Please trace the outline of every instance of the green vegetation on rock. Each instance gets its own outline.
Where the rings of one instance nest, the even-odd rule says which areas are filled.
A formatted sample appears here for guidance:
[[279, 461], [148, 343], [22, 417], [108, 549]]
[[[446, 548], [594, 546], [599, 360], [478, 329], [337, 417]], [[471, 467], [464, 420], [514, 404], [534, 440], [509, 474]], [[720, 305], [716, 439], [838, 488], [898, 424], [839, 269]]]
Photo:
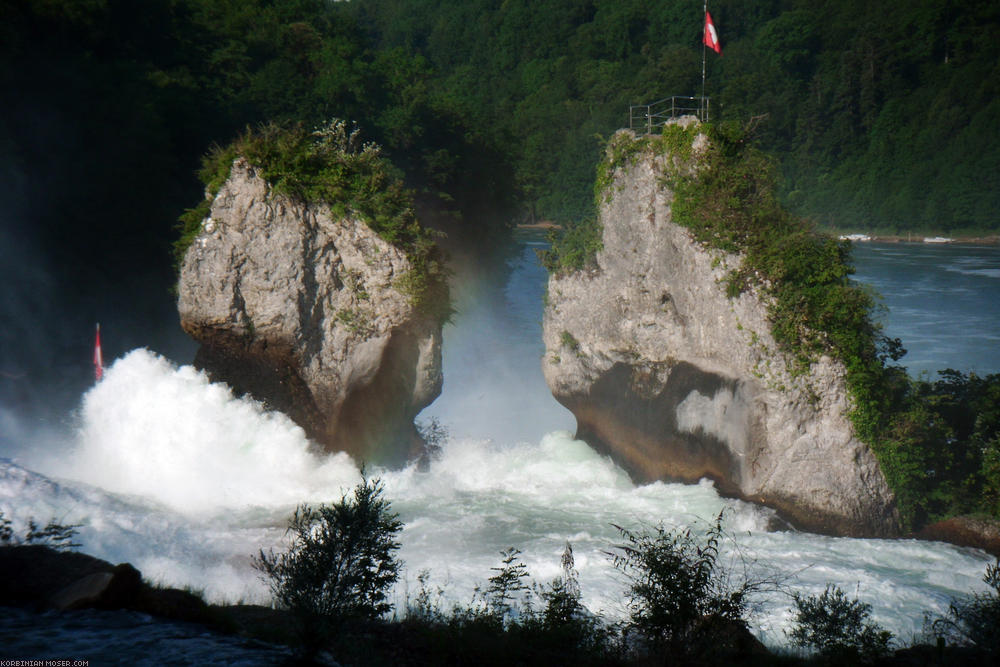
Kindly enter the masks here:
[[218, 190], [228, 177], [234, 159], [244, 157], [276, 191], [302, 203], [328, 205], [334, 218], [358, 217], [384, 240], [405, 252], [414, 268], [397, 280], [396, 288], [409, 295], [415, 306], [444, 321], [451, 313], [447, 284], [447, 273], [431, 231], [420, 225], [414, 213], [412, 198], [399, 179], [393, 176], [391, 166], [374, 143], [361, 143], [359, 129], [349, 130], [346, 121], [333, 119], [310, 131], [300, 124], [280, 125], [270, 123], [245, 132], [231, 146], [213, 148], [205, 157], [199, 174], [205, 184], [206, 198], [196, 207], [187, 211], [180, 219], [180, 238], [174, 246], [178, 263], [198, 233]]
[[579, 221], [566, 223], [562, 230], [554, 230], [548, 234], [549, 248], [538, 252], [541, 263], [551, 274], [594, 268], [596, 253], [602, 249], [602, 227], [594, 215]]

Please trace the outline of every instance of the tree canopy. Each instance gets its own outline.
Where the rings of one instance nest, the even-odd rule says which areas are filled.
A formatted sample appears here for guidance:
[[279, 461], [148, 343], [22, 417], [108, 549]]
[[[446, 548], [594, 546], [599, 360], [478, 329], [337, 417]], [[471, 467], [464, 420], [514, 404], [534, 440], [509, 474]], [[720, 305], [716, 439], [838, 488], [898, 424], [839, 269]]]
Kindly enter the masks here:
[[[718, 121], [767, 116], [758, 133], [761, 146], [778, 157], [784, 178], [783, 197], [794, 210], [831, 226], [887, 229], [996, 230], [1000, 192], [1000, 97], [1000, 8], [987, 1], [924, 0], [871, 3], [852, 0], [824, 3], [795, 0], [715, 0], [710, 7], [723, 44], [723, 57], [708, 53], [707, 91]], [[628, 106], [674, 95], [700, 95], [701, 4], [676, 0], [652, 3], [635, 0], [503, 0], [368, 0], [352, 3], [379, 48], [398, 48], [425, 58], [435, 70], [430, 83], [462, 101], [475, 126], [508, 152], [529, 213], [559, 220], [583, 218], [590, 204], [588, 193], [600, 147], [595, 135], [608, 136], [625, 123]]]

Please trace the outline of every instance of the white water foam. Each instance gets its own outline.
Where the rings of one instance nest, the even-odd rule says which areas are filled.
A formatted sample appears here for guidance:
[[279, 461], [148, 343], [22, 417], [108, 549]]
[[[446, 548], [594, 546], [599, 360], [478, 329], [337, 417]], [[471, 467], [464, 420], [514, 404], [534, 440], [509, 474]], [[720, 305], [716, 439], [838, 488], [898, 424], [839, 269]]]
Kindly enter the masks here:
[[116, 361], [106, 372], [106, 377], [84, 396], [78, 448], [71, 456], [55, 463], [49, 472], [74, 478], [120, 494], [133, 494], [155, 499], [174, 510], [192, 514], [203, 514], [225, 509], [279, 506], [335, 497], [361, 480], [357, 468], [346, 453], [317, 459], [302, 429], [281, 413], [266, 411], [254, 401], [235, 398], [226, 384], [210, 383], [206, 375], [187, 365], [176, 369], [165, 359], [141, 348]]
[[[832, 581], [873, 605], [876, 619], [906, 639], [920, 628], [923, 612], [944, 612], [950, 597], [984, 588], [979, 580], [989, 559], [981, 552], [938, 543], [833, 538], [793, 532], [766, 532], [770, 512], [744, 503], [720, 498], [710, 483], [633, 485], [621, 469], [563, 430], [547, 434], [540, 442], [499, 443], [489, 440], [451, 439], [429, 470], [371, 471], [384, 479], [388, 496], [405, 524], [401, 539], [406, 572], [395, 596], [401, 605], [422, 570], [429, 570], [431, 586], [444, 588], [446, 602], [469, 603], [474, 588], [492, 575], [502, 548], [519, 547], [535, 582], [546, 583], [559, 573], [559, 557], [567, 540], [573, 544], [586, 605], [611, 616], [622, 616], [622, 581], [606, 556], [618, 537], [614, 526], [696, 525], [696, 533], [724, 507], [730, 507], [726, 525], [740, 548], [726, 551], [727, 562], [758, 561], [750, 566], [755, 573], [788, 575], [787, 588], [816, 594]], [[361, 476], [349, 457], [315, 455], [299, 427], [251, 401], [234, 398], [225, 386], [212, 383], [188, 366], [179, 368], [141, 349], [114, 363], [103, 382], [85, 396], [77, 445], [72, 456], [43, 465], [44, 476], [9, 461], [0, 462], [0, 509], [21, 527], [29, 516], [83, 524], [79, 538], [84, 551], [115, 562], [131, 561], [153, 582], [199, 588], [213, 601], [265, 601], [266, 589], [249, 562], [258, 549], [282, 545], [285, 521], [296, 503], [334, 501]], [[754, 621], [768, 642], [781, 644], [789, 616], [790, 598], [773, 594]]]

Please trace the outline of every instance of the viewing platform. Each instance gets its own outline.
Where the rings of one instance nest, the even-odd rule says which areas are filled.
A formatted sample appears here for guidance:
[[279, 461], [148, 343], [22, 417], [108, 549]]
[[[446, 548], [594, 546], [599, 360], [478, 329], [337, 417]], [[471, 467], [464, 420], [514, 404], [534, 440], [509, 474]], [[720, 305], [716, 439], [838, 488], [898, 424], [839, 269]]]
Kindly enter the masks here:
[[650, 134], [665, 125], [668, 120], [685, 115], [695, 115], [701, 122], [705, 122], [709, 119], [710, 98], [706, 97], [684, 96], [673, 96], [643, 105], [633, 105], [629, 107], [629, 128], [639, 134]]

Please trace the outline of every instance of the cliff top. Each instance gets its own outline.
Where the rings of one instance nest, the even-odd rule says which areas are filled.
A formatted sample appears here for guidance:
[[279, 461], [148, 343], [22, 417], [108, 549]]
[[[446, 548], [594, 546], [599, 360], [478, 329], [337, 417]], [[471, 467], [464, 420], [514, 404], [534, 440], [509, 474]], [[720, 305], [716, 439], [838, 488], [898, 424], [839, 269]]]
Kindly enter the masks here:
[[382, 157], [380, 147], [373, 143], [361, 143], [358, 129], [348, 130], [346, 121], [334, 119], [309, 132], [301, 124], [282, 126], [271, 123], [246, 132], [228, 146], [214, 146], [204, 157], [199, 175], [205, 186], [205, 198], [195, 207], [186, 211], [179, 219], [180, 238], [173, 244], [178, 267], [188, 247], [202, 231], [202, 223], [209, 215], [212, 201], [230, 175], [233, 164], [239, 158], [245, 159], [276, 192], [299, 202], [328, 206], [334, 218], [353, 217], [362, 221], [384, 240], [404, 251], [414, 268], [404, 286], [418, 308], [443, 320], [451, 314], [447, 283], [447, 271], [431, 231], [420, 225], [415, 215], [411, 198], [400, 180], [391, 174], [391, 165]]

